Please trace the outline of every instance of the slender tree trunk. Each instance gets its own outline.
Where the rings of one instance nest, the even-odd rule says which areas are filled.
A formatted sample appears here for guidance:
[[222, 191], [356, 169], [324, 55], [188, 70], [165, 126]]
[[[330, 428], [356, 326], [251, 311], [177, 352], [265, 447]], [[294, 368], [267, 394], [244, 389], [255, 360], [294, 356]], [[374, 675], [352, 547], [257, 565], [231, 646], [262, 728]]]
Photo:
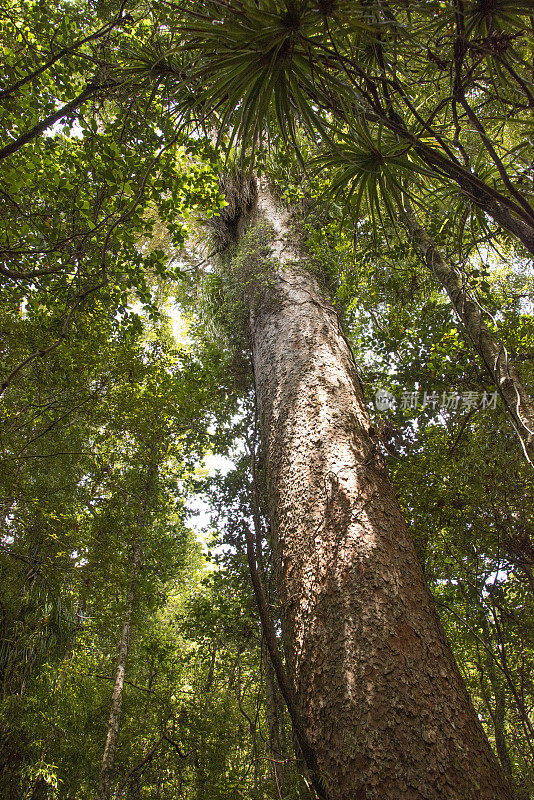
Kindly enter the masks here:
[[141, 496], [142, 500], [135, 522], [136, 534], [130, 553], [130, 579], [128, 587], [114, 684], [108, 728], [103, 757], [97, 800], [109, 800], [111, 793], [111, 782], [121, 719], [123, 693], [131, 630], [132, 618], [134, 610], [137, 586], [141, 564], [143, 535], [150, 507], [151, 495], [154, 490], [158, 472], [158, 437], [154, 438], [146, 465], [146, 477]]
[[506, 800], [510, 792], [474, 711], [443, 633], [412, 542], [371, 431], [353, 358], [330, 302], [298, 250], [292, 245], [288, 221], [264, 187], [260, 188], [255, 223], [240, 241], [235, 262], [247, 289], [256, 391], [266, 464], [268, 494], [288, 672], [293, 681], [298, 711], [331, 800]]
[[506, 738], [505, 728], [506, 716], [506, 695], [504, 687], [497, 675], [492, 655], [488, 655], [486, 659], [486, 664], [489, 680], [491, 684], [494, 696], [494, 708], [492, 711], [492, 717], [494, 728], [496, 750], [504, 772], [512, 785], [512, 766]]
[[528, 251], [534, 255], [534, 221], [531, 208], [527, 211], [524, 204], [493, 190], [482, 180], [467, 168], [455, 163], [432, 147], [421, 143], [409, 134], [407, 138], [412, 140], [414, 148], [431, 171], [446, 175], [458, 185], [464, 194], [470, 198], [500, 226], [519, 239]]
[[509, 364], [505, 348], [496, 338], [484, 322], [482, 310], [465, 287], [461, 275], [457, 269], [446, 261], [430, 236], [418, 222], [409, 208], [400, 215], [415, 248], [438, 281], [447, 293], [466, 330], [474, 348], [481, 358], [487, 372], [498, 388], [523, 446], [525, 454], [530, 462], [534, 462], [534, 404], [526, 391], [516, 370]]
[[127, 596], [117, 663], [108, 728], [103, 757], [98, 794], [98, 800], [109, 800], [111, 793], [111, 781], [118, 738], [121, 718], [123, 693], [131, 629], [131, 625], [134, 606], [136, 586], [141, 558], [141, 542], [139, 536], [133, 547], [131, 562], [131, 578]]
[[[268, 732], [267, 753], [270, 760], [271, 773], [276, 787], [277, 796], [284, 797], [288, 794], [287, 770], [289, 758], [284, 733], [284, 701], [277, 683], [276, 676], [269, 652], [269, 648], [264, 638], [262, 642], [262, 659], [265, 682], [265, 709]], [[266, 587], [265, 565], [263, 558], [263, 545], [264, 535], [260, 507], [261, 492], [258, 484], [257, 465], [257, 456], [254, 445], [251, 449], [252, 481], [252, 510], [255, 552], [258, 577], [264, 587]], [[265, 595], [266, 605], [268, 601]]]
[[271, 773], [276, 787], [277, 795], [284, 797], [288, 792], [287, 772], [288, 758], [287, 748], [284, 739], [284, 722], [283, 718], [284, 710], [283, 702], [267, 648], [264, 643], [262, 647], [265, 679], [265, 707], [268, 730], [267, 752], [271, 762]]

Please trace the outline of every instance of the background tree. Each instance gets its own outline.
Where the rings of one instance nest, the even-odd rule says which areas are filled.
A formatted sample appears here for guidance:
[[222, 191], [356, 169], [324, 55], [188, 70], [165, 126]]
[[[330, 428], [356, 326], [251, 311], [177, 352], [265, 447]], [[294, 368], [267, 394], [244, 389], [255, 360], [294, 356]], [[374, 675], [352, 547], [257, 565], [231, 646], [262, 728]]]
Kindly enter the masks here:
[[[226, 281], [208, 264], [214, 241], [200, 255], [185, 237], [184, 218], [214, 215], [225, 202], [217, 184], [220, 150], [255, 139], [255, 163], [276, 185], [277, 202], [292, 202], [322, 283], [332, 292], [368, 398], [381, 386], [395, 394], [396, 409], [372, 412], [377, 447], [386, 458], [426, 576], [479, 716], [518, 798], [531, 793], [532, 517], [528, 474], [520, 463], [501, 408], [422, 406], [423, 393], [492, 393], [497, 387], [480, 346], [490, 332], [507, 378], [519, 367], [525, 392], [532, 383], [532, 284], [521, 243], [529, 249], [529, 95], [532, 91], [527, 34], [532, 24], [520, 5], [467, 3], [363, 4], [242, 5], [188, 4], [186, 9], [164, 2], [150, 5], [72, 4], [52, 10], [38, 3], [10, 4], [0, 21], [3, 51], [2, 226], [1, 264], [2, 432], [2, 785], [9, 796], [93, 797], [98, 782], [128, 582], [128, 535], [133, 529], [135, 478], [142, 470], [140, 443], [152, 419], [179, 430], [173, 457], [162, 452], [161, 480], [146, 540], [147, 556], [140, 574], [112, 786], [117, 797], [308, 796], [296, 769], [301, 758], [275, 694], [245, 574], [244, 527], [250, 528], [276, 628], [280, 611], [271, 574], [271, 533], [261, 520], [264, 467], [254, 424], [234, 402], [236, 388], [249, 408], [251, 389], [247, 339], [240, 335], [243, 283]], [[220, 550], [216, 569], [210, 568], [182, 524], [184, 497], [200, 487], [191, 476], [207, 442], [241, 463], [237, 472], [218, 485]], [[453, 280], [452, 300], [465, 324], [476, 321], [475, 336], [467, 335], [410, 253], [401, 215], [410, 205], [432, 270]], [[169, 295], [179, 296], [186, 315], [194, 314], [194, 351], [174, 358], [168, 336], [155, 324]], [[403, 408], [403, 392], [419, 392], [420, 404]], [[218, 154], [211, 132], [222, 122]], [[528, 424], [521, 399], [519, 421]]]

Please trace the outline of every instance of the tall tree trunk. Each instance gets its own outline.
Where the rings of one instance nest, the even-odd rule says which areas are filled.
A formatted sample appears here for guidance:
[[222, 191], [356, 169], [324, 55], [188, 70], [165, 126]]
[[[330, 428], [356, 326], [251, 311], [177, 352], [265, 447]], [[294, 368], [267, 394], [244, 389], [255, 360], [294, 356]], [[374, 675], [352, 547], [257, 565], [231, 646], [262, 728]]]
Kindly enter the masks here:
[[505, 403], [509, 415], [522, 443], [524, 452], [530, 463], [534, 463], [534, 405], [517, 372], [509, 363], [505, 347], [497, 339], [484, 322], [482, 309], [466, 288], [461, 275], [457, 269], [444, 258], [428, 233], [418, 222], [409, 205], [409, 201], [405, 199], [406, 209], [401, 215], [401, 219], [416, 250], [449, 297], [476, 351], [481, 358], [488, 375], [495, 383]]
[[131, 629], [131, 625], [135, 599], [135, 593], [141, 558], [141, 542], [139, 536], [134, 544], [132, 551], [130, 584], [128, 589], [117, 663], [108, 728], [102, 763], [98, 796], [98, 800], [109, 800], [111, 793], [111, 781], [118, 738], [121, 718], [123, 693]]
[[510, 792], [474, 711], [439, 622], [412, 543], [372, 433], [354, 361], [330, 301], [292, 241], [288, 218], [274, 203], [266, 187], [260, 187], [255, 222], [242, 239], [234, 259], [248, 298], [256, 391], [266, 463], [267, 485], [288, 671], [293, 681], [298, 711], [332, 800], [506, 800]]

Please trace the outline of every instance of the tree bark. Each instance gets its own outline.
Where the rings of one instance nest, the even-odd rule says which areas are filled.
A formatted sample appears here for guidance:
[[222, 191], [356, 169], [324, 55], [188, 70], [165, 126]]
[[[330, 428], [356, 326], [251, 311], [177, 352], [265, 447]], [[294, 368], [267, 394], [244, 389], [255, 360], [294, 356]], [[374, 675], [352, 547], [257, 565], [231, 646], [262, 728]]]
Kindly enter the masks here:
[[509, 363], [505, 347], [496, 338], [484, 322], [482, 310], [463, 284], [462, 276], [457, 269], [446, 261], [430, 236], [418, 222], [408, 208], [401, 213], [401, 219], [417, 252], [448, 295], [476, 351], [481, 358], [488, 374], [499, 390], [522, 444], [526, 458], [530, 463], [534, 463], [534, 405], [517, 372]]
[[[509, 790], [474, 711], [444, 635], [401, 512], [371, 430], [353, 357], [330, 301], [292, 241], [288, 217], [276, 207], [265, 185], [259, 189], [256, 223], [242, 239], [236, 256], [248, 300], [256, 391], [266, 463], [267, 485], [288, 673], [293, 682], [298, 711], [331, 800], [509, 800]], [[265, 241], [266, 221], [271, 228], [270, 241]]]

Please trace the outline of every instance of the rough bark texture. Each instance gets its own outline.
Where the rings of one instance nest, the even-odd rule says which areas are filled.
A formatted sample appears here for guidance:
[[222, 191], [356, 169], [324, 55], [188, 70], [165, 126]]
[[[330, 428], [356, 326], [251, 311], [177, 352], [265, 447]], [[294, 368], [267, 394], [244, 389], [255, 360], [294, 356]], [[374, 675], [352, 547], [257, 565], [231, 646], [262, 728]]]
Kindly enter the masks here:
[[526, 391], [516, 370], [509, 364], [505, 348], [496, 338], [484, 322], [481, 308], [469, 294], [463, 283], [462, 277], [456, 268], [445, 260], [429, 235], [410, 212], [406, 212], [401, 218], [416, 249], [441, 285], [446, 291], [489, 375], [496, 384], [509, 412], [523, 445], [526, 457], [534, 463], [534, 404]]
[[249, 292], [250, 319], [257, 398], [266, 460], [267, 479], [288, 670], [293, 679], [297, 706], [332, 800], [506, 800], [510, 792], [477, 718], [441, 628], [411, 540], [373, 437], [352, 356], [329, 300], [287, 239], [287, 222], [264, 187], [259, 190], [257, 220], [268, 220], [276, 232], [270, 251], [279, 261]]

